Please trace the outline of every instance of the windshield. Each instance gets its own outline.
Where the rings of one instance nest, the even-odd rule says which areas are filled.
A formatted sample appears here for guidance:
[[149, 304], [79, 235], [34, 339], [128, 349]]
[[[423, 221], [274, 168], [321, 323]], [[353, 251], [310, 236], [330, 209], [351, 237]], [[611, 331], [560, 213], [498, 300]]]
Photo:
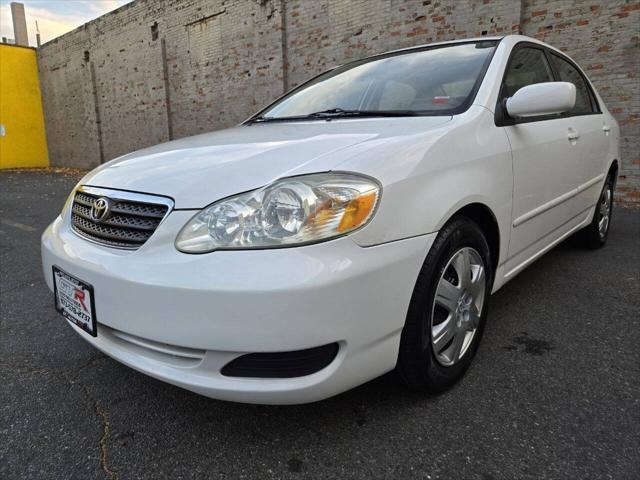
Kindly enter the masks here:
[[336, 68], [313, 79], [287, 95], [263, 111], [257, 118], [262, 120], [306, 117], [324, 113], [334, 116], [358, 113], [393, 113], [413, 115], [453, 114], [467, 108], [484, 71], [496, 46], [497, 41], [481, 41], [476, 43], [453, 44], [388, 54], [358, 61]]

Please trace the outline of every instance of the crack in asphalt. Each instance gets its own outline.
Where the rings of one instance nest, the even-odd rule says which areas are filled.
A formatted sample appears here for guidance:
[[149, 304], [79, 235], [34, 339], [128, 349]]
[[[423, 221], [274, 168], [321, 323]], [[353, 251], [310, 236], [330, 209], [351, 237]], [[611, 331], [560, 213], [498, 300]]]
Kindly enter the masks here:
[[90, 359], [80, 366], [77, 370], [72, 382], [73, 383], [77, 381], [81, 372], [85, 369], [92, 365], [96, 362], [100, 360], [108, 358], [106, 355], [98, 355], [98, 356], [90, 358]]
[[[99, 416], [102, 422], [102, 434], [99, 441], [100, 455], [100, 465], [102, 469], [111, 479], [116, 480], [119, 478], [118, 473], [110, 468], [108, 464], [108, 442], [110, 434], [110, 427], [108, 415], [108, 412], [101, 407], [100, 402], [96, 400], [93, 403], [94, 412]], [[88, 399], [91, 400], [91, 398], [88, 387], [84, 386], [83, 388]]]
[[[115, 471], [109, 466], [108, 459], [108, 445], [110, 434], [109, 414], [101, 405], [98, 400], [93, 399], [88, 386], [79, 382], [79, 377], [83, 370], [89, 367], [96, 362], [103, 359], [108, 358], [105, 354], [91, 358], [79, 367], [71, 379], [64, 371], [63, 374], [71, 388], [77, 384], [81, 387], [84, 395], [87, 401], [92, 407], [93, 411], [100, 420], [102, 425], [100, 439], [98, 444], [99, 450], [99, 460], [100, 466], [104, 473], [112, 480], [118, 480], [119, 476], [117, 471]], [[4, 362], [0, 362], [0, 368], [8, 368], [25, 373], [35, 374], [48, 373], [54, 373], [50, 368], [33, 368], [28, 365], [20, 365]]]
[[119, 476], [118, 472], [114, 470], [109, 466], [108, 459], [108, 444], [110, 436], [110, 430], [109, 415], [107, 411], [101, 406], [100, 402], [92, 397], [89, 387], [84, 384], [79, 382], [79, 377], [81, 372], [96, 362], [109, 357], [105, 355], [101, 355], [90, 359], [78, 368], [73, 378], [67, 380], [72, 388], [76, 383], [80, 385], [87, 401], [91, 405], [94, 412], [101, 422], [102, 426], [100, 439], [98, 443], [99, 451], [99, 461], [100, 467], [107, 476], [113, 480], [118, 480]]

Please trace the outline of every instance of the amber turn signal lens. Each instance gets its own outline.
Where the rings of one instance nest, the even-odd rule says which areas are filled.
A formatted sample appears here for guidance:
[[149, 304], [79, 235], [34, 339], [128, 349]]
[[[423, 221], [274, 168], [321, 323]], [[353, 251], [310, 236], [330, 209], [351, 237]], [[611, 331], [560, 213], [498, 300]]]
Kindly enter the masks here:
[[374, 210], [378, 195], [377, 191], [373, 191], [364, 194], [352, 200], [347, 206], [337, 229], [338, 232], [346, 232], [354, 229], [365, 223]]

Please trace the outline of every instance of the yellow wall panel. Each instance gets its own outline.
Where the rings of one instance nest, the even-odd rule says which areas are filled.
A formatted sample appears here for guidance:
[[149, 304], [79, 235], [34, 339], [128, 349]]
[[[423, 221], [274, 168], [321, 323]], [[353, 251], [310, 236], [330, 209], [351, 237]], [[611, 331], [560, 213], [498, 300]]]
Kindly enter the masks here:
[[49, 163], [36, 56], [35, 49], [0, 44], [0, 168], [47, 167]]

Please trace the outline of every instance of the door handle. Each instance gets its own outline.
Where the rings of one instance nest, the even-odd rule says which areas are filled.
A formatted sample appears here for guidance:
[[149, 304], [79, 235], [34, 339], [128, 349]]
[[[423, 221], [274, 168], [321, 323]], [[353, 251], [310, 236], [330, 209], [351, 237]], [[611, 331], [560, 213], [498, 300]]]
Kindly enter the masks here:
[[568, 139], [573, 143], [580, 138], [580, 133], [572, 128], [569, 128], [568, 131]]
[[611, 128], [609, 125], [604, 125], [602, 128], [602, 129], [605, 134], [605, 135], [609, 135]]

